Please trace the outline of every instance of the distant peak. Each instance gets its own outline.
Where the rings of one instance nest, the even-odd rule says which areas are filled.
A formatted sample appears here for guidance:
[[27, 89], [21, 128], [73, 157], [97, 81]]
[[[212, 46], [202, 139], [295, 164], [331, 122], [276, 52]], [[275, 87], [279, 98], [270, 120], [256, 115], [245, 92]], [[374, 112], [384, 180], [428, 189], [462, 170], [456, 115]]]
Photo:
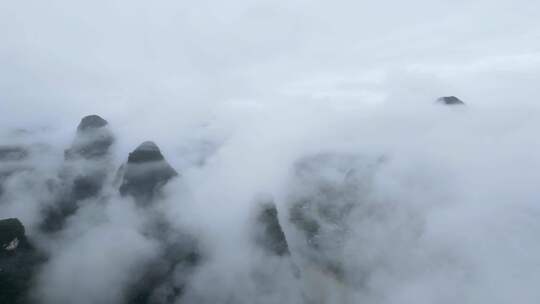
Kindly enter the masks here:
[[108, 123], [107, 121], [101, 117], [97, 115], [89, 115], [84, 117], [83, 117], [77, 129], [79, 131], [85, 131], [91, 129], [95, 129], [103, 127], [109, 124]]
[[80, 123], [77, 128], [77, 133], [74, 141], [71, 147], [65, 151], [65, 159], [71, 159], [81, 157], [88, 159], [94, 159], [103, 157], [109, 153], [109, 149], [114, 142], [114, 136], [108, 127], [108, 122], [99, 116], [97, 115], [90, 115], [82, 118]]
[[455, 96], [445, 96], [437, 99], [437, 102], [447, 105], [465, 105], [465, 103], [461, 100]]

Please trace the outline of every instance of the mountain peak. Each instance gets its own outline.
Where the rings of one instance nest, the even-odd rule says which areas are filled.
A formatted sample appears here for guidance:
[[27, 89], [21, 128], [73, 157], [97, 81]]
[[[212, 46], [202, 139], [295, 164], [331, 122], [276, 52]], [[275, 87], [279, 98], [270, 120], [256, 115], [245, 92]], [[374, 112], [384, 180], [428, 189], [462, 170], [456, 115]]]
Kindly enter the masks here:
[[465, 103], [461, 100], [455, 96], [445, 96], [437, 99], [437, 102], [447, 105], [465, 105]]
[[78, 126], [77, 131], [79, 132], [83, 132], [92, 129], [97, 129], [105, 126], [109, 124], [108, 123], [107, 121], [101, 117], [97, 115], [89, 115], [82, 118], [81, 121]]
[[142, 163], [156, 161], [160, 161], [165, 160], [158, 146], [154, 142], [150, 141], [145, 141], [137, 147], [134, 151], [130, 153], [128, 159], [128, 163]]

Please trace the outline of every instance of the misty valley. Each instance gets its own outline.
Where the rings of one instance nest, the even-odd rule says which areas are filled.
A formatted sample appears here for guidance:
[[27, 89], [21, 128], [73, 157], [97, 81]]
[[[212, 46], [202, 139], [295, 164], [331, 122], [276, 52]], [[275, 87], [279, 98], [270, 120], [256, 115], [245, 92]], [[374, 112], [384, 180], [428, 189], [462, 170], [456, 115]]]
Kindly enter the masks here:
[[[375, 304], [379, 296], [373, 284], [382, 275], [407, 276], [408, 263], [394, 255], [410, 256], [412, 260], [425, 258], [414, 253], [415, 247], [424, 237], [426, 223], [419, 206], [383, 196], [377, 191], [377, 175], [392, 159], [392, 155], [321, 151], [298, 157], [288, 170], [285, 192], [277, 196], [272, 193], [253, 193], [243, 217], [234, 217], [235, 223], [224, 222], [218, 229], [241, 229], [230, 234], [230, 239], [215, 239], [200, 231], [205, 228], [189, 223], [198, 220], [195, 213], [185, 212], [190, 206], [183, 192], [191, 192], [182, 182], [185, 177], [169, 163], [156, 143], [148, 141], [139, 144], [121, 164], [116, 163], [113, 154], [117, 138], [113, 127], [99, 115], [82, 117], [69, 146], [60, 157], [49, 143], [36, 141], [31, 130], [11, 130], [0, 148], [0, 206], [13, 214], [22, 214], [23, 218], [5, 218], [0, 220], [0, 303], [294, 303], [356, 303], [359, 289]], [[433, 106], [438, 111], [455, 111], [458, 116], [464, 104], [458, 97], [440, 97]], [[444, 267], [463, 267], [441, 252]], [[58, 168], [42, 165], [55, 157], [60, 160]], [[199, 160], [192, 165], [197, 168], [205, 167], [206, 161]], [[381, 241], [395, 247], [380, 246]], [[181, 216], [193, 217], [181, 222]], [[228, 260], [238, 264], [227, 265]]]

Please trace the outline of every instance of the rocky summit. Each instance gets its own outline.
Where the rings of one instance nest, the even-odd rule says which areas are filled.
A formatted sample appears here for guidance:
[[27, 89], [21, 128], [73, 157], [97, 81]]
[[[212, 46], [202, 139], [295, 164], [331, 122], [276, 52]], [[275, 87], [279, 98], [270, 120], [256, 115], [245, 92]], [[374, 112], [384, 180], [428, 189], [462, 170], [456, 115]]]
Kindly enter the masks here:
[[101, 117], [97, 115], [90, 115], [83, 117], [77, 129], [78, 132], [84, 132], [91, 129], [96, 129], [104, 127], [108, 125], [107, 121]]
[[166, 161], [159, 148], [155, 143], [148, 141], [138, 146], [134, 151], [129, 154], [128, 161], [121, 169], [123, 174], [122, 181], [119, 191], [124, 196], [128, 195], [133, 197], [139, 204], [145, 204], [150, 202], [158, 194], [160, 189], [170, 180], [178, 175], [175, 169]]
[[129, 154], [128, 163], [145, 163], [157, 161], [163, 161], [164, 158], [159, 148], [155, 143], [150, 141], [146, 141], [139, 145], [133, 152]]
[[437, 99], [437, 102], [446, 105], [465, 105], [465, 103], [461, 100], [458, 98], [454, 96], [445, 96]]
[[65, 160], [58, 178], [54, 183], [52, 183], [56, 198], [50, 206], [46, 207], [44, 211], [45, 215], [41, 227], [43, 231], [52, 232], [60, 230], [63, 226], [66, 218], [74, 214], [78, 209], [78, 204], [83, 200], [95, 198], [100, 194], [111, 168], [110, 149], [114, 141], [114, 137], [112, 133], [109, 129], [107, 121], [96, 115], [91, 115], [83, 118], [79, 124], [71, 147], [65, 151]]
[[110, 148], [114, 142], [114, 137], [108, 126], [108, 122], [104, 119], [97, 115], [92, 115], [83, 117], [77, 128], [77, 132], [71, 148], [65, 151], [65, 158], [68, 159], [80, 158], [89, 159], [94, 159], [106, 156], [109, 152]]

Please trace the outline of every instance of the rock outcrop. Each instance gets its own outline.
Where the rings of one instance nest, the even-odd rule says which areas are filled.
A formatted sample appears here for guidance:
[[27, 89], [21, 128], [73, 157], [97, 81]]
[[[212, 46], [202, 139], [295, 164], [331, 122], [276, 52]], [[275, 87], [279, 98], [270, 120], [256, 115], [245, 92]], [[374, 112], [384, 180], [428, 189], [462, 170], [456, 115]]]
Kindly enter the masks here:
[[254, 232], [254, 237], [256, 244], [268, 254], [280, 256], [290, 255], [289, 248], [286, 238], [278, 218], [278, 212], [275, 203], [270, 199], [259, 203]]
[[77, 128], [76, 136], [71, 148], [65, 151], [65, 156], [66, 160], [81, 158], [90, 160], [92, 159], [101, 158], [108, 155], [110, 151], [110, 148], [114, 142], [114, 137], [108, 126], [108, 122], [99, 116], [95, 115], [83, 117]]
[[44, 231], [53, 232], [62, 229], [66, 218], [74, 214], [79, 207], [78, 204], [84, 200], [98, 197], [106, 182], [111, 171], [112, 164], [110, 154], [111, 147], [114, 142], [114, 137], [108, 125], [107, 121], [96, 115], [92, 115], [83, 117], [77, 128], [77, 131], [71, 147], [65, 151], [65, 161], [57, 182], [55, 188], [57, 198], [55, 202], [45, 210], [45, 220], [41, 226]]
[[31, 244], [26, 237], [24, 225], [17, 219], [12, 218], [0, 220], [0, 303], [11, 303], [15, 304], [30, 303], [28, 296], [31, 285], [31, 281], [36, 271], [37, 266], [45, 259]]
[[346, 154], [332, 154], [328, 153], [314, 155], [302, 158], [294, 165], [294, 172], [291, 182], [291, 191], [288, 196], [289, 210], [289, 218], [294, 228], [298, 253], [305, 262], [324, 273], [329, 274], [339, 281], [343, 281], [345, 276], [345, 270], [343, 266], [343, 247], [347, 239], [350, 226], [350, 214], [357, 208], [369, 209], [371, 203], [369, 199], [370, 185], [373, 173], [383, 159], [371, 159], [359, 156]]
[[13, 218], [8, 219], [0, 220], [0, 249], [4, 252], [8, 252], [17, 249], [19, 243], [22, 243], [26, 241], [25, 236], [25, 229], [21, 222], [17, 219]]
[[134, 304], [154, 304], [177, 303], [178, 299], [183, 295], [185, 287], [190, 277], [201, 262], [201, 256], [196, 239], [188, 234], [182, 233], [172, 228], [170, 224], [165, 221], [158, 219], [154, 219], [151, 223], [151, 227], [146, 227], [146, 235], [159, 243], [159, 250], [160, 254], [157, 257], [145, 262], [143, 272], [139, 279], [127, 289], [127, 303]]
[[138, 205], [143, 206], [152, 202], [159, 194], [162, 187], [173, 178], [179, 175], [165, 159], [157, 145], [153, 142], [147, 141], [138, 146], [133, 152], [129, 154], [128, 161], [121, 169], [122, 181], [119, 190], [122, 196], [132, 196]]
[[[186, 282], [193, 271], [199, 265], [201, 256], [198, 249], [197, 240], [190, 235], [174, 229], [161, 213], [156, 213], [151, 209], [145, 209], [147, 222], [143, 229], [146, 236], [160, 244], [159, 256], [145, 263], [141, 278], [132, 284], [127, 290], [127, 302], [132, 304], [169, 303], [174, 303], [182, 296]], [[154, 142], [145, 141], [129, 154], [127, 162], [119, 170], [118, 174], [121, 181], [119, 191], [122, 196], [132, 197], [138, 207], [152, 207], [162, 196], [161, 188], [178, 175], [177, 171], [167, 162], [159, 148]]]

